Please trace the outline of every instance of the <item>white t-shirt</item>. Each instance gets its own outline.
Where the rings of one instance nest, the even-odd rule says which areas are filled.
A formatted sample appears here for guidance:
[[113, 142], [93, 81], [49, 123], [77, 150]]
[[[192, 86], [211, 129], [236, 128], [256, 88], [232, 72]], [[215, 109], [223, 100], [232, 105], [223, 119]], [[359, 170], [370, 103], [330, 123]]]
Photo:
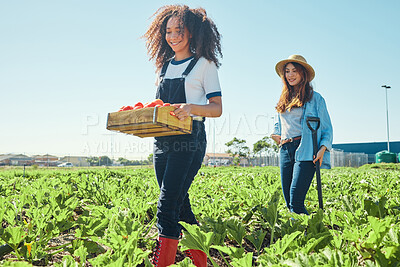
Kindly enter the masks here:
[[[186, 102], [192, 104], [204, 105], [207, 104], [207, 100], [212, 97], [221, 96], [221, 90], [219, 81], [217, 68], [214, 62], [208, 60], [201, 56], [198, 61], [185, 79], [185, 88]], [[177, 61], [171, 61], [168, 66], [164, 79], [169, 79], [178, 78], [182, 77], [182, 74], [193, 59]], [[158, 86], [160, 81], [160, 71], [157, 74], [156, 86]]]
[[281, 139], [283, 140], [303, 135], [302, 134], [301, 119], [303, 111], [303, 107], [298, 107], [296, 108], [292, 108], [290, 112], [288, 111], [284, 111], [286, 112], [280, 114], [281, 120]]

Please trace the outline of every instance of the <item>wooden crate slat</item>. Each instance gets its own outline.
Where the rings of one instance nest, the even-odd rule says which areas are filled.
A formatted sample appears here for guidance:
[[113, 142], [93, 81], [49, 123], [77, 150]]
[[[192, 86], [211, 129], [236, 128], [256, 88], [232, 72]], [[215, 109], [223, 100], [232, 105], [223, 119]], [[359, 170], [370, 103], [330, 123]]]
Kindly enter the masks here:
[[136, 124], [145, 123], [153, 123], [154, 108], [145, 108], [147, 109], [143, 109], [124, 111], [109, 113], [108, 118], [107, 127]]
[[153, 137], [186, 134], [190, 134], [192, 130], [192, 118], [190, 117], [182, 121], [169, 114], [176, 108], [170, 106], [169, 107], [149, 108], [109, 113], [106, 128], [109, 130], [116, 131], [141, 137]]
[[147, 129], [155, 127], [158, 127], [158, 125], [151, 123], [146, 122], [146, 123], [133, 124], [127, 125], [117, 125], [108, 127], [107, 129], [111, 130], [124, 132], [138, 129]]
[[182, 132], [178, 131], [162, 131], [158, 132], [142, 133], [131, 133], [134, 135], [142, 138], [147, 137], [158, 137], [165, 136], [178, 135], [182, 135]]
[[158, 123], [166, 125], [172, 129], [186, 129], [190, 131], [191, 133], [192, 127], [192, 119], [193, 118], [189, 117], [182, 121], [175, 117], [176, 116], [172, 116], [171, 117], [170, 112], [176, 109], [173, 107], [169, 107], [167, 108], [159, 109], [155, 111], [155, 123]]
[[171, 130], [165, 127], [160, 126], [156, 125], [155, 126], [147, 128], [138, 129], [134, 129], [126, 131], [127, 132], [131, 133], [129, 134], [142, 133], [149, 133], [162, 132], [171, 131]]

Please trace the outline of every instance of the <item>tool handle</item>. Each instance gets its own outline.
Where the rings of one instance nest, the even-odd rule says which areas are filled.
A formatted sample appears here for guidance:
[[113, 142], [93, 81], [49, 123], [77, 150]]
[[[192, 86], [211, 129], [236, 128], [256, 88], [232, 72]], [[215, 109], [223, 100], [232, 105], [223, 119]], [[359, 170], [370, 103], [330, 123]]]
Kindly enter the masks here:
[[319, 159], [316, 163], [316, 171], [317, 189], [319, 205], [319, 208], [323, 210], [323, 204], [322, 189], [322, 185], [320, 171], [320, 162]]
[[[319, 129], [320, 125], [320, 118], [318, 117], [307, 117], [306, 120], [307, 125], [310, 130], [314, 133], [315, 132]], [[311, 122], [317, 122], [317, 127], [315, 128], [312, 127], [310, 123]]]
[[[317, 130], [319, 129], [320, 125], [320, 118], [318, 117], [308, 117], [307, 116], [306, 121], [308, 127], [311, 131], [312, 132], [313, 150], [314, 157], [316, 158], [318, 151]], [[317, 190], [318, 194], [319, 208], [323, 210], [322, 188], [322, 187], [320, 171], [320, 160], [318, 160], [315, 164], [316, 170]], [[311, 122], [315, 122], [317, 123], [316, 128], [311, 127]]]

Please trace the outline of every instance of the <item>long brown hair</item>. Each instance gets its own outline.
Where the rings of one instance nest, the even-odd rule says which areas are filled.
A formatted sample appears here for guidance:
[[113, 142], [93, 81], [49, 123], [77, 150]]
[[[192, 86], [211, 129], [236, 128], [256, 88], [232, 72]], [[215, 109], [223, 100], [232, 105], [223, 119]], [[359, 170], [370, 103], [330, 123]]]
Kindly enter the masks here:
[[146, 44], [150, 60], [155, 60], [155, 64], [157, 68], [161, 68], [163, 64], [174, 56], [174, 52], [168, 44], [165, 38], [167, 21], [172, 17], [176, 17], [180, 20], [181, 32], [186, 27], [191, 35], [190, 44], [190, 51], [194, 54], [195, 58], [203, 57], [210, 61], [213, 61], [219, 68], [220, 64], [218, 56], [222, 57], [220, 41], [221, 37], [214, 22], [207, 16], [206, 11], [202, 8], [191, 9], [185, 5], [169, 5], [161, 7], [153, 15], [155, 18], [144, 35], [143, 38], [147, 39]]
[[289, 62], [283, 67], [284, 71], [289, 63], [293, 64], [296, 69], [301, 77], [301, 81], [294, 87], [290, 85], [286, 79], [285, 71], [281, 77], [283, 82], [283, 86], [281, 95], [276, 107], [276, 109], [279, 113], [283, 113], [287, 110], [289, 111], [295, 107], [301, 107], [307, 102], [311, 100], [313, 93], [313, 88], [309, 81], [309, 75], [305, 68], [300, 64], [293, 62]]

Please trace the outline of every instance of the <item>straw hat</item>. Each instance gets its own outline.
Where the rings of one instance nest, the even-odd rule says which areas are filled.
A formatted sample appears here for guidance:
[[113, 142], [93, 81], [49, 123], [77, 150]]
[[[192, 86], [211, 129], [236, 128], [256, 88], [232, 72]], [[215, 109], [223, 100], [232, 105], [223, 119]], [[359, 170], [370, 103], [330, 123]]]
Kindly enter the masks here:
[[313, 80], [315, 76], [315, 72], [313, 68], [309, 65], [304, 57], [300, 55], [291, 55], [287, 59], [280, 61], [276, 64], [275, 69], [278, 75], [282, 77], [284, 73], [284, 66], [288, 63], [294, 62], [299, 64], [303, 66], [307, 71], [309, 75], [309, 81], [311, 81]]

